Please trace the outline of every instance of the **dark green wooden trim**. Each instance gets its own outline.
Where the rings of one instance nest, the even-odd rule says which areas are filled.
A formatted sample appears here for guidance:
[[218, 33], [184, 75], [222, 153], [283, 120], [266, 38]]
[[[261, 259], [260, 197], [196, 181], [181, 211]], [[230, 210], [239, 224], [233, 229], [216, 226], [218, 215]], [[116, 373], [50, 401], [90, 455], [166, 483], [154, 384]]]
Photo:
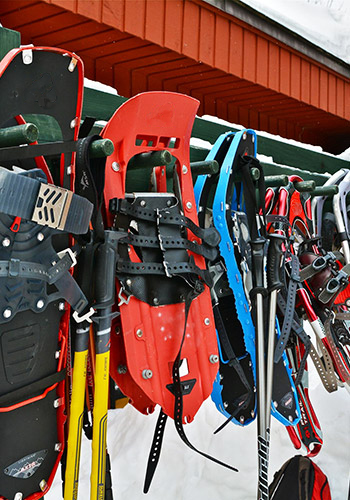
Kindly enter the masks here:
[[11, 49], [20, 47], [21, 41], [21, 36], [19, 32], [11, 30], [6, 28], [0, 27], [0, 61]]
[[88, 116], [96, 118], [98, 120], [103, 120], [108, 121], [120, 105], [127, 100], [127, 98], [111, 94], [94, 89], [89, 88], [85, 87], [84, 90], [83, 106], [82, 117], [83, 119]]

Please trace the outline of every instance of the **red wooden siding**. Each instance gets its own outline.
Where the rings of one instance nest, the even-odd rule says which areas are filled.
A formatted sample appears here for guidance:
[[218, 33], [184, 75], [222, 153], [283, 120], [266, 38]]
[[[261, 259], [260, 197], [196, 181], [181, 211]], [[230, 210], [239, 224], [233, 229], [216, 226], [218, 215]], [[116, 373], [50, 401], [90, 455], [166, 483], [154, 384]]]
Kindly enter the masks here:
[[168, 90], [186, 93], [201, 100], [200, 114], [213, 114], [230, 121], [258, 129], [262, 129], [291, 138], [322, 145], [328, 151], [339, 152], [350, 145], [350, 84], [349, 79], [239, 20], [199, 0], [0, 0], [0, 19], [3, 26], [20, 31], [23, 43], [59, 46], [76, 52], [84, 60], [86, 76], [116, 87], [121, 95], [128, 97], [145, 90]]

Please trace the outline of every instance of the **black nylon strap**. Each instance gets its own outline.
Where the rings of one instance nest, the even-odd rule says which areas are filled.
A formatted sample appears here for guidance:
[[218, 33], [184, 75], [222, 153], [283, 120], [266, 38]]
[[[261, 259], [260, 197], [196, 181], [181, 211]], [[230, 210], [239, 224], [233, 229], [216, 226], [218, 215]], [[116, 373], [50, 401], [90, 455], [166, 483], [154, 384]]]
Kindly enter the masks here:
[[21, 261], [18, 259], [11, 259], [8, 261], [0, 261], [0, 278], [5, 277], [35, 279], [39, 279], [51, 284], [55, 283], [66, 272], [72, 267], [73, 263], [69, 253], [66, 253], [56, 264], [50, 267], [38, 263]]
[[[206, 245], [205, 243], [201, 245], [190, 241], [184, 238], [180, 238], [176, 239], [172, 238], [168, 238], [163, 236], [162, 239], [162, 245], [164, 249], [186, 249], [198, 254], [204, 257], [209, 260], [213, 260], [217, 255], [217, 251], [214, 247]], [[146, 236], [140, 236], [129, 233], [125, 238], [120, 240], [120, 243], [124, 243], [132, 245], [137, 247], [154, 248], [159, 248], [159, 239]]]
[[77, 141], [56, 141], [56, 142], [32, 145], [24, 146], [18, 146], [3, 148], [0, 149], [0, 161], [11, 161], [37, 157], [40, 156], [52, 156], [59, 155], [65, 153], [71, 153], [77, 151]]
[[280, 336], [277, 342], [276, 349], [275, 347], [274, 362], [276, 363], [280, 360], [283, 352], [287, 344], [291, 330], [295, 307], [296, 293], [298, 285], [299, 262], [298, 258], [294, 255], [290, 253], [291, 261], [291, 268], [290, 279], [287, 294], [287, 300], [285, 304], [285, 309], [283, 310], [284, 318]]
[[66, 370], [64, 369], [62, 370], [30, 384], [15, 390], [7, 394], [0, 396], [0, 408], [5, 408], [22, 402], [35, 396], [43, 391], [48, 388], [64, 380], [66, 372]]
[[210, 274], [207, 270], [203, 270], [194, 264], [193, 259], [188, 262], [179, 262], [173, 263], [165, 262], [162, 264], [151, 262], [142, 262], [136, 263], [119, 259], [116, 266], [117, 274], [120, 273], [128, 274], [159, 275], [175, 276], [176, 275], [185, 277], [184, 275], [188, 273], [192, 273], [199, 276], [206, 284], [210, 285], [212, 283]]
[[203, 229], [198, 226], [190, 219], [181, 215], [173, 215], [165, 210], [160, 211], [159, 216], [157, 214], [155, 210], [149, 210], [130, 204], [126, 199], [115, 199], [116, 207], [113, 211], [128, 215], [141, 220], [157, 222], [159, 218], [159, 224], [179, 225], [188, 228], [194, 235], [198, 237], [209, 246], [215, 247], [219, 244], [220, 238], [219, 234], [214, 227]]
[[[201, 451], [194, 447], [185, 434], [182, 421], [183, 413], [183, 399], [182, 386], [180, 378], [181, 353], [186, 334], [186, 328], [188, 316], [191, 304], [194, 298], [200, 294], [199, 290], [192, 289], [187, 296], [185, 302], [185, 323], [182, 337], [178, 354], [174, 362], [172, 371], [173, 383], [173, 392], [175, 397], [174, 416], [175, 427], [181, 439], [189, 448], [212, 461], [229, 469], [238, 472], [236, 468], [230, 466]], [[147, 468], [144, 489], [145, 494], [148, 491], [158, 463], [161, 451], [161, 447], [167, 418], [165, 414], [161, 411], [158, 419], [150, 452]], [[203, 290], [201, 283], [199, 283], [201, 291]]]

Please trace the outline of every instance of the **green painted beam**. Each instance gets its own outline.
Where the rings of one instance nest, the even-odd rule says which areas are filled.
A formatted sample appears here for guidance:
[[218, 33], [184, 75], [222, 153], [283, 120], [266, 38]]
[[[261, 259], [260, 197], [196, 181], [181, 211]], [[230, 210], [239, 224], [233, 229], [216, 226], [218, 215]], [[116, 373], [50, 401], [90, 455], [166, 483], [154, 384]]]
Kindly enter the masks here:
[[19, 32], [15, 31], [2, 27], [0, 27], [0, 61], [11, 49], [20, 47], [21, 41], [21, 36]]
[[85, 87], [84, 90], [83, 107], [82, 116], [83, 120], [87, 116], [96, 118], [96, 120], [103, 120], [108, 121], [120, 105], [127, 100], [127, 98], [120, 96], [115, 95], [94, 89], [89, 88]]

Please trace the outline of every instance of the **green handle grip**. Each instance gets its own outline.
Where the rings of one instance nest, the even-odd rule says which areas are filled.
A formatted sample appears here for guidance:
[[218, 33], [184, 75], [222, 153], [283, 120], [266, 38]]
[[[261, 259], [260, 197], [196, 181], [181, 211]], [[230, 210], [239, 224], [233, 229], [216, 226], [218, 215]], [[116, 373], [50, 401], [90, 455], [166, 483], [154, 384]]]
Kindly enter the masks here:
[[265, 183], [266, 187], [274, 187], [287, 186], [289, 181], [288, 179], [288, 175], [272, 175], [270, 176], [265, 176]]
[[311, 196], [332, 196], [336, 195], [339, 191], [339, 186], [337, 185], [330, 185], [328, 186], [318, 186], [311, 192]]
[[295, 189], [299, 192], [311, 192], [315, 190], [316, 185], [315, 181], [311, 180], [307, 181], [294, 182], [294, 185]]
[[30, 123], [26, 123], [21, 125], [0, 129], [0, 147], [7, 147], [18, 146], [22, 144], [29, 144], [37, 141], [38, 137], [38, 129], [35, 124]]
[[193, 175], [209, 175], [218, 173], [220, 168], [218, 162], [215, 160], [210, 160], [208, 161], [204, 161], [192, 162], [190, 163], [191, 171]]
[[114, 146], [113, 142], [109, 139], [100, 139], [102, 140], [97, 140], [92, 142], [90, 146], [90, 158], [103, 158], [111, 155], [114, 151]]
[[153, 151], [145, 153], [141, 153], [131, 158], [128, 164], [128, 169], [132, 169], [137, 170], [135, 169], [151, 168], [159, 166], [166, 166], [171, 164], [173, 160], [171, 153], [167, 150], [162, 150], [160, 151]]

